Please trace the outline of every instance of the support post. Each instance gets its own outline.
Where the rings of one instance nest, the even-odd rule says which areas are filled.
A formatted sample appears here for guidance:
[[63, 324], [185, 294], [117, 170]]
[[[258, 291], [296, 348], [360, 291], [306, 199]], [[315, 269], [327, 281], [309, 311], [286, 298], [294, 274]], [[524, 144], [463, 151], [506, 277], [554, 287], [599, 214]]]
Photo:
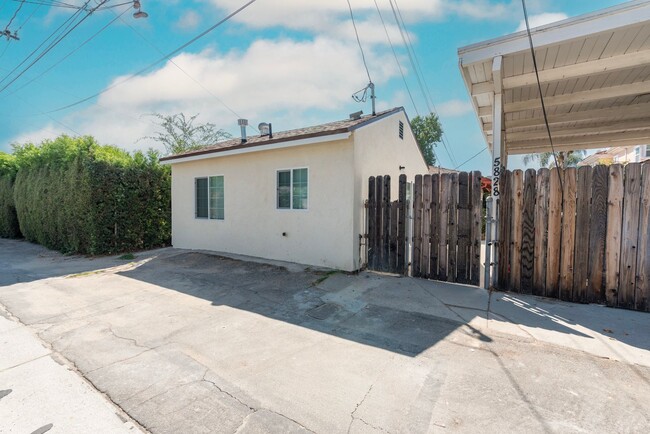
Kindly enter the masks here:
[[489, 290], [491, 286], [492, 254], [492, 226], [493, 224], [492, 211], [494, 204], [494, 198], [495, 197], [491, 196], [486, 199], [486, 245], [484, 269], [484, 288]]

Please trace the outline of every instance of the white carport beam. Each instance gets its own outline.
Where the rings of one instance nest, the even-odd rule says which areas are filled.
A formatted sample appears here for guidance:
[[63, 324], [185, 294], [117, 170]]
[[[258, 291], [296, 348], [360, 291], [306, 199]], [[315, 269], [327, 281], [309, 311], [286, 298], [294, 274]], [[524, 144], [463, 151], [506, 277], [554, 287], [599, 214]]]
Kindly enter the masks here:
[[[649, 118], [632, 121], [623, 121], [597, 125], [598, 126], [573, 127], [567, 126], [556, 128], [551, 128], [551, 133], [554, 139], [559, 137], [563, 137], [581, 135], [588, 135], [602, 133], [624, 132], [630, 130], [643, 130], [650, 129], [650, 120]], [[506, 132], [506, 139], [509, 141], [539, 139], [548, 138], [546, 130], [537, 130], [535, 131]]]
[[[546, 107], [570, 104], [579, 104], [606, 99], [623, 97], [636, 95], [650, 93], [650, 81], [635, 83], [608, 87], [554, 96], [545, 96], [544, 100]], [[541, 108], [540, 98], [538, 97], [528, 100], [508, 103], [504, 104], [504, 112], [509, 113], [531, 109]]]
[[[624, 118], [628, 119], [646, 116], [650, 113], [650, 103], [638, 104], [607, 108], [549, 115], [549, 124], [557, 124], [580, 121], [603, 119], [607, 119]], [[512, 120], [506, 120], [506, 126], [508, 129], [538, 126], [544, 125], [544, 119], [541, 117], [522, 119]]]
[[[553, 141], [556, 150], [564, 150], [591, 149], [601, 147], [624, 146], [633, 145], [643, 143], [650, 141], [650, 130], [639, 131], [620, 133], [613, 133], [567, 137], [554, 137]], [[535, 153], [544, 152], [550, 147], [548, 140], [538, 139], [516, 142], [508, 142], [506, 145], [509, 153]]]
[[[632, 68], [645, 65], [650, 64], [650, 50], [646, 50], [637, 52], [581, 63], [539, 71], [540, 82], [545, 83], [607, 72]], [[537, 84], [535, 72], [503, 78], [503, 88], [510, 89]], [[481, 89], [487, 85], [483, 84], [491, 82], [482, 82], [475, 85], [477, 89]]]

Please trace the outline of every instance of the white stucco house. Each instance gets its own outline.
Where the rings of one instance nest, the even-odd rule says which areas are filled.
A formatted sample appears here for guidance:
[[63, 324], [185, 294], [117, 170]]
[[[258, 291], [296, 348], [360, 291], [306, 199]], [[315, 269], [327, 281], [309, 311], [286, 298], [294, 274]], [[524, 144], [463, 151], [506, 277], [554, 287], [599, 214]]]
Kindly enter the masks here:
[[174, 247], [218, 251], [351, 271], [359, 269], [364, 260], [361, 245], [365, 227], [364, 203], [367, 197], [368, 177], [378, 175], [391, 175], [393, 196], [397, 194], [399, 174], [406, 174], [410, 180], [417, 174], [427, 173], [428, 169], [412, 132], [404, 109], [400, 107], [377, 113], [305, 128], [225, 141], [194, 151], [167, 157], [160, 160], [172, 167], [172, 243]]

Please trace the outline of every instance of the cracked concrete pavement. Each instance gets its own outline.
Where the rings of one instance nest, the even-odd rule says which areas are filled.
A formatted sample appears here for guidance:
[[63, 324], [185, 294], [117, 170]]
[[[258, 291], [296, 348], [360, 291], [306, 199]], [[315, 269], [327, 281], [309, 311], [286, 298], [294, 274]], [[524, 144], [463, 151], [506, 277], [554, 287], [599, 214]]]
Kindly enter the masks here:
[[22, 241], [0, 240], [0, 303], [78, 371], [91, 384], [147, 430], [156, 433], [256, 433], [301, 432], [333, 433], [406, 432], [643, 432], [650, 423], [650, 315], [507, 294], [492, 294], [490, 313], [486, 311], [490, 295], [478, 288], [368, 273], [327, 275], [321, 270], [169, 248], [136, 254], [136, 259], [128, 263], [113, 257], [94, 258], [66, 257]]

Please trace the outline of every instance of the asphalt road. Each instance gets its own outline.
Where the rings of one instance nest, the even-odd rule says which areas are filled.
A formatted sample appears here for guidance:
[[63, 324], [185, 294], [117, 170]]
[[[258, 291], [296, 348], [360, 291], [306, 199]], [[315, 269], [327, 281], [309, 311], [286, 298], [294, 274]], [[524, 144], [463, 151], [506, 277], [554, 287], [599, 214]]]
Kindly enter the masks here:
[[[476, 288], [366, 273], [357, 275], [333, 274], [289, 264], [268, 264], [170, 248], [138, 254], [131, 262], [112, 257], [91, 259], [62, 256], [25, 242], [0, 240], [0, 303], [40, 338], [53, 354], [68, 361], [85, 380], [146, 429], [156, 433], [216, 433], [306, 432], [328, 433], [525, 432], [645, 432], [650, 424], [650, 315], [501, 294], [491, 299], [492, 312], [486, 312], [487, 294]], [[72, 411], [62, 404], [61, 414]]]

